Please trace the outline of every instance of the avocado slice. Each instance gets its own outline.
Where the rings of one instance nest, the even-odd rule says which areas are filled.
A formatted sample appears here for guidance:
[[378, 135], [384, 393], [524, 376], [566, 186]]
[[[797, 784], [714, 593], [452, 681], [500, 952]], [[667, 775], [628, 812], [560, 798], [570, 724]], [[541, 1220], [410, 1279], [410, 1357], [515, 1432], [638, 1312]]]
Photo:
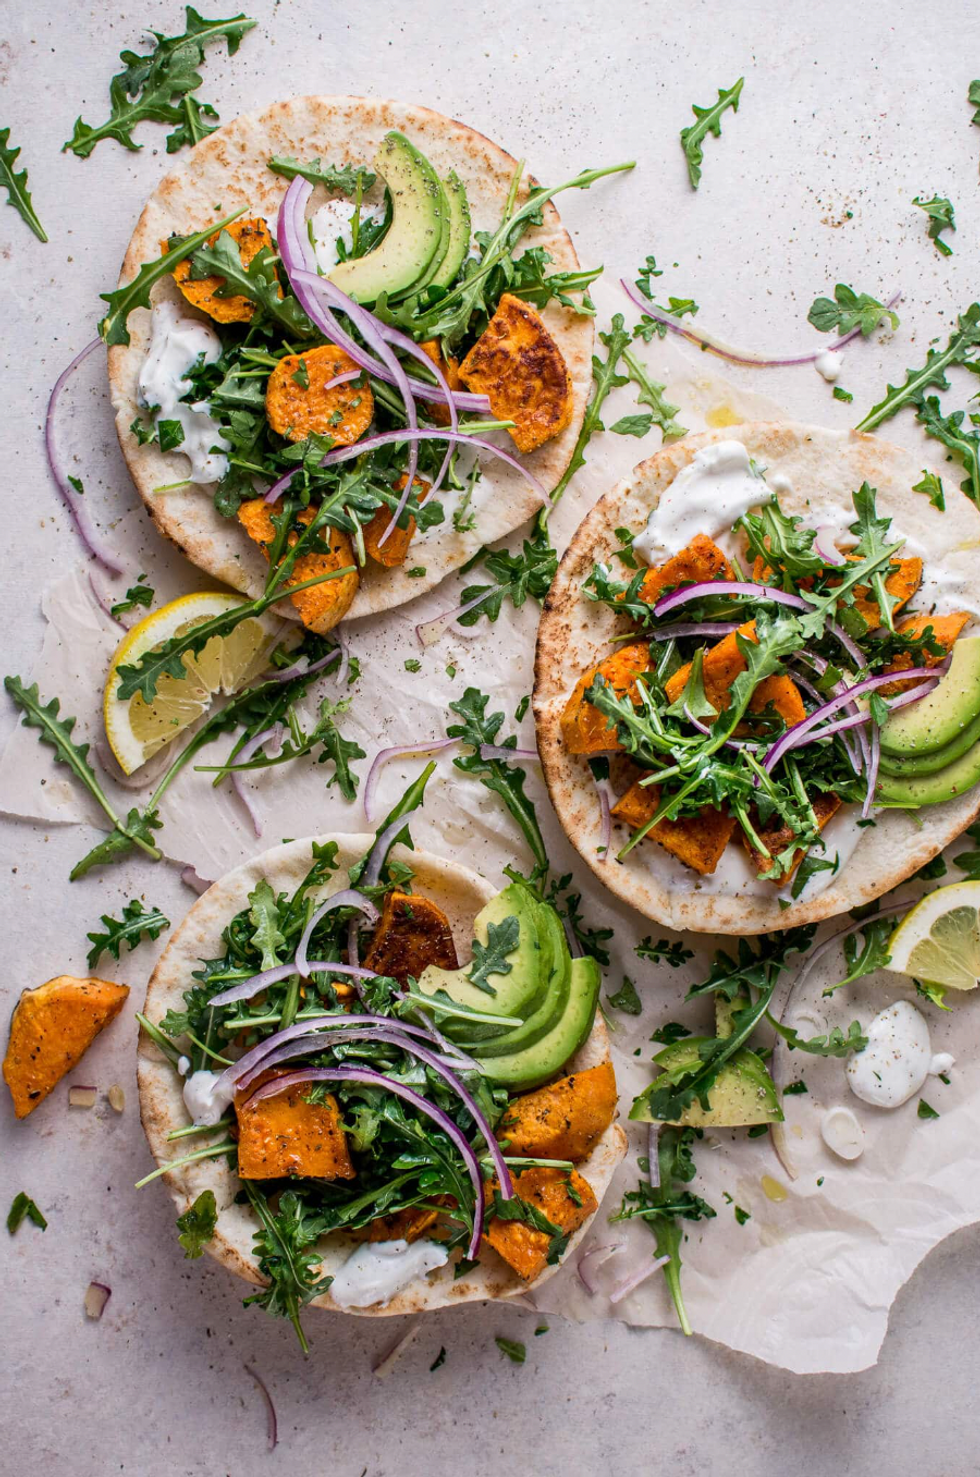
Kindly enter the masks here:
[[555, 910], [546, 904], [538, 904], [539, 923], [551, 961], [551, 968], [545, 991], [536, 1009], [526, 1015], [522, 1026], [509, 1028], [488, 1041], [477, 1044], [472, 1034], [468, 1040], [478, 1059], [486, 1063], [491, 1058], [516, 1055], [548, 1034], [566, 1012], [569, 998], [572, 962], [561, 922]]
[[919, 776], [936, 772], [960, 757], [980, 739], [980, 713], [972, 721], [964, 727], [956, 738], [941, 748], [922, 752], [913, 751], [901, 757], [882, 753], [880, 757], [880, 772], [899, 777]]
[[[741, 1048], [723, 1065], [709, 1094], [711, 1107], [706, 1111], [696, 1099], [673, 1123], [694, 1127], [736, 1127], [783, 1121], [783, 1115], [772, 1079], [759, 1057], [747, 1048]], [[712, 1038], [692, 1036], [665, 1048], [652, 1059], [663, 1070], [648, 1090], [637, 1099], [629, 1115], [632, 1121], [655, 1122], [646, 1105], [647, 1091], [676, 1080], [699, 1061], [699, 1049]]]
[[428, 284], [448, 288], [456, 277], [469, 250], [471, 235], [471, 221], [467, 195], [463, 182], [451, 170], [442, 184], [448, 208], [448, 243], [446, 251], [438, 267], [428, 280]]
[[394, 130], [386, 135], [375, 157], [373, 167], [386, 183], [392, 204], [392, 223], [379, 245], [364, 256], [338, 264], [328, 275], [335, 284], [359, 302], [374, 303], [383, 292], [390, 299], [410, 291], [429, 268], [439, 248], [448, 207], [440, 181], [428, 160], [402, 133]]
[[[473, 933], [481, 945], [487, 945], [490, 924], [499, 925], [512, 916], [517, 918], [520, 930], [518, 944], [505, 961], [511, 965], [509, 972], [490, 975], [487, 981], [494, 994], [473, 984], [469, 977], [473, 965], [452, 971], [431, 965], [424, 970], [418, 982], [419, 991], [431, 996], [442, 990], [455, 1002], [486, 1013], [527, 1018], [544, 998], [552, 966], [552, 937], [540, 928], [538, 901], [530, 888], [520, 883], [512, 883], [487, 903], [474, 920]], [[480, 1027], [456, 1022], [471, 1037], [481, 1034]], [[494, 1033], [494, 1027], [486, 1027], [488, 1033]]]
[[751, 1002], [747, 993], [744, 989], [740, 989], [731, 1002], [721, 994], [715, 995], [715, 1009], [716, 1037], [726, 1039], [732, 1035], [735, 1027], [734, 1017], [737, 1012], [748, 1007]]
[[597, 1004], [601, 975], [596, 961], [587, 956], [571, 960], [568, 992], [564, 1009], [560, 1017], [550, 1030], [533, 1043], [508, 1055], [480, 1058], [490, 1082], [506, 1086], [510, 1091], [523, 1091], [536, 1087], [560, 1071], [582, 1045], [591, 1031]]
[[895, 805], [910, 808], [943, 803], [958, 797], [980, 782], [980, 742], [977, 742], [955, 761], [932, 773], [919, 775], [897, 776], [883, 773], [879, 775], [876, 799]]
[[980, 636], [956, 640], [949, 669], [934, 689], [920, 700], [894, 713], [882, 727], [880, 735], [882, 753], [898, 757], [935, 751], [953, 742], [980, 713]]

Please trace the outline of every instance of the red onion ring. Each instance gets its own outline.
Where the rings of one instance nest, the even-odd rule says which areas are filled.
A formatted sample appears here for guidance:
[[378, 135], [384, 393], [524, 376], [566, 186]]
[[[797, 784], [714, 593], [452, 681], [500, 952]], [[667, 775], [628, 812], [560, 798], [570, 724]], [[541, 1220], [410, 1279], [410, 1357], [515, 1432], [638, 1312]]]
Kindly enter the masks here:
[[191, 864], [183, 868], [180, 874], [180, 880], [196, 892], [201, 895], [214, 885], [213, 881], [200, 877], [196, 870]]
[[[247, 742], [236, 756], [235, 764], [246, 765], [267, 742], [273, 746], [268, 757], [274, 757], [281, 749], [284, 731], [284, 724], [276, 723]], [[256, 837], [260, 837], [262, 833], [262, 826], [250, 795], [244, 784], [242, 774], [233, 771], [231, 775], [232, 785], [236, 795], [248, 814]]]
[[384, 1378], [390, 1372], [398, 1358], [414, 1338], [423, 1319], [423, 1314], [417, 1314], [411, 1321], [405, 1332], [400, 1334], [394, 1343], [390, 1344], [371, 1366], [372, 1373], [379, 1378]]
[[618, 1285], [609, 1295], [609, 1304], [616, 1305], [626, 1296], [644, 1282], [655, 1272], [671, 1261], [670, 1255], [664, 1255], [654, 1260], [649, 1264], [630, 1275], [627, 1279]]
[[336, 689], [342, 689], [347, 685], [350, 669], [350, 656], [349, 645], [346, 630], [342, 624], [334, 628], [333, 634], [340, 647], [341, 653], [341, 660], [335, 678], [335, 685]]
[[453, 1144], [465, 1164], [474, 1191], [474, 1216], [473, 1229], [466, 1255], [469, 1260], [475, 1259], [481, 1241], [485, 1216], [483, 1182], [479, 1163], [471, 1146], [448, 1114], [413, 1089], [383, 1073], [365, 1067], [345, 1065], [337, 1068], [307, 1068], [283, 1075], [260, 1086], [248, 1101], [253, 1104], [304, 1083], [319, 1081], [350, 1081], [383, 1088], [404, 1100], [433, 1121]]
[[[784, 357], [773, 357], [733, 349], [707, 330], [699, 330], [654, 304], [624, 278], [620, 284], [626, 294], [643, 315], [665, 325], [673, 332], [696, 344], [703, 350], [712, 352], [728, 362], [755, 367], [781, 367], [814, 362], [829, 349], [826, 344], [810, 352]], [[836, 353], [860, 334], [862, 330], [860, 324], [832, 342], [831, 351]], [[885, 305], [889, 310], [900, 300], [901, 291], [893, 294]]]
[[612, 795], [610, 783], [608, 778], [597, 778], [593, 772], [592, 776], [598, 799], [600, 812], [600, 834], [597, 852], [602, 854], [599, 858], [600, 862], [605, 863], [609, 858], [611, 842], [611, 813]]
[[361, 377], [364, 372], [362, 368], [360, 368], [340, 374], [330, 380], [323, 386], [323, 390], [326, 391], [352, 381]]
[[812, 546], [827, 565], [842, 566], [847, 562], [845, 556], [835, 547], [832, 537], [835, 531], [830, 525], [824, 525], [817, 528]]
[[280, 683], [290, 681], [298, 677], [312, 675], [317, 672], [324, 669], [344, 654], [338, 645], [325, 656], [310, 664], [304, 666], [299, 663], [279, 671], [271, 671], [263, 676], [262, 681]]
[[88, 575], [89, 584], [93, 595], [99, 607], [107, 617], [124, 631], [128, 631], [130, 627], [118, 616], [114, 614], [107, 598], [96, 583], [93, 573], [90, 571]]
[[478, 626], [463, 627], [458, 624], [459, 617], [483, 604], [494, 592], [492, 587], [475, 598], [416, 625], [415, 633], [422, 647], [426, 648], [439, 640], [449, 627], [450, 623], [455, 622], [453, 633], [468, 640], [483, 634]]
[[648, 1180], [652, 1189], [660, 1188], [661, 1181], [659, 1157], [659, 1139], [662, 1123], [651, 1123], [648, 1128]]
[[276, 1447], [277, 1443], [277, 1416], [270, 1392], [262, 1378], [252, 1366], [245, 1364], [244, 1369], [251, 1378], [261, 1393], [266, 1408], [268, 1449], [271, 1453]]
[[[295, 961], [265, 970], [211, 998], [209, 1005], [222, 1006], [250, 999], [267, 987], [301, 972]], [[316, 973], [352, 975], [358, 978], [375, 978], [376, 971], [367, 969], [354, 969], [350, 966], [339, 962], [321, 961], [307, 961], [307, 978]]]
[[616, 1252], [623, 1249], [626, 1244], [623, 1240], [588, 1249], [579, 1256], [576, 1269], [579, 1278], [589, 1295], [594, 1297], [598, 1295], [598, 1288], [592, 1280], [589, 1263], [595, 1261], [596, 1270]]
[[295, 971], [308, 978], [310, 968], [307, 952], [311, 937], [322, 918], [331, 912], [343, 907], [353, 907], [362, 913], [369, 925], [374, 925], [380, 916], [379, 911], [375, 904], [358, 891], [348, 888], [334, 894], [316, 909], [305, 928], [295, 954]]
[[409, 428], [379, 433], [361, 440], [348, 447], [337, 447], [327, 452], [320, 465], [327, 466], [342, 463], [381, 446], [399, 442], [415, 443], [422, 441], [444, 440], [454, 444], [477, 447], [503, 461], [521, 474], [538, 495], [542, 508], [549, 505], [549, 495], [540, 480], [516, 458], [494, 444], [481, 438], [445, 428], [433, 429], [416, 429]]
[[76, 530], [89, 554], [113, 574], [124, 574], [125, 567], [120, 555], [106, 543], [94, 526], [84, 498], [78, 494], [68, 481], [57, 445], [55, 430], [55, 417], [61, 395], [69, 379], [82, 362], [103, 342], [97, 338], [83, 348], [72, 360], [56, 381], [48, 402], [45, 419], [44, 436], [47, 459], [51, 474], [74, 522]]
[[364, 787], [363, 796], [363, 807], [365, 818], [371, 825], [374, 821], [374, 803], [382, 769], [391, 761], [397, 758], [442, 751], [457, 744], [459, 739], [444, 739], [440, 740], [425, 741], [409, 745], [393, 746], [379, 750], [371, 764]]
[[395, 838], [408, 823], [407, 816], [401, 816], [391, 821], [377, 836], [367, 860], [362, 882], [365, 887], [372, 887], [378, 884], [388, 852], [394, 843]]
[[96, 1321], [100, 1320], [111, 1296], [111, 1289], [108, 1285], [93, 1281], [87, 1287], [84, 1299], [84, 1309], [87, 1316]]
[[[785, 752], [800, 746], [810, 733], [823, 719], [860, 696], [896, 680], [895, 672], [870, 677], [844, 689], [805, 718], [785, 731], [768, 752], [763, 762], [767, 772], [771, 772]], [[937, 682], [941, 674], [937, 668], [911, 668], [902, 670], [903, 678], [935, 678]], [[852, 724], [854, 719], [843, 719], [843, 723]]]
[[681, 637], [706, 635], [723, 637], [737, 630], [741, 623], [733, 621], [731, 622], [683, 622], [661, 628], [652, 634], [657, 641], [665, 641]]

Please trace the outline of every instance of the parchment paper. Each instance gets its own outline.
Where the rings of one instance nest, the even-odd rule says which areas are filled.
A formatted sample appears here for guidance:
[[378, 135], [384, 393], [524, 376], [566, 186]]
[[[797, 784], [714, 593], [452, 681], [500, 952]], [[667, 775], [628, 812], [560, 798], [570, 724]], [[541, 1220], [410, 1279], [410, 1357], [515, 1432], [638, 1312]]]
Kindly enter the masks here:
[[[931, 1078], [925, 1092], [942, 1116], [929, 1122], [916, 1118], [916, 1099], [890, 1114], [864, 1107], [848, 1094], [841, 1062], [806, 1058], [788, 1071], [806, 1080], [809, 1092], [786, 1099], [787, 1137], [799, 1174], [790, 1183], [767, 1139], [748, 1140], [743, 1132], [705, 1135], [694, 1189], [718, 1210], [716, 1219], [687, 1226], [683, 1279], [691, 1322], [698, 1333], [792, 1371], [850, 1372], [875, 1363], [895, 1293], [932, 1246], [959, 1227], [980, 1219], [980, 1152], [976, 1145], [978, 1006], [970, 996], [946, 1015], [922, 1001], [935, 1048], [958, 1058], [948, 1087]], [[391, 614], [358, 622], [347, 633], [363, 668], [343, 730], [367, 751], [362, 778], [379, 747], [444, 737], [448, 706], [471, 683], [486, 692], [524, 748], [535, 744], [529, 716], [516, 726], [512, 715], [531, 684], [537, 606], [505, 607], [495, 624], [481, 623], [470, 640], [453, 633], [422, 651], [414, 625], [458, 603], [458, 590], [480, 578], [476, 571]], [[122, 516], [113, 533], [132, 573], [115, 581], [84, 566], [64, 574], [42, 596], [48, 627], [32, 680], [77, 718], [76, 735], [96, 744], [101, 734], [101, 695], [106, 667], [122, 632], [100, 609], [91, 582], [111, 602], [141, 570], [156, 591], [156, 605], [209, 583], [161, 542], [141, 511]], [[227, 784], [214, 793], [207, 775], [185, 772], [164, 799], [159, 840], [168, 858], [212, 879], [269, 844], [315, 832], [365, 829], [361, 799], [349, 806], [325, 781], [330, 770], [304, 761], [252, 777], [263, 833], [258, 839]], [[625, 973], [636, 982], [644, 1007], [636, 1020], [609, 1009], [623, 1112], [650, 1076], [651, 1031], [669, 1019], [695, 1020], [682, 997], [725, 941], [690, 935], [684, 942], [695, 955], [679, 970], [638, 960], [633, 947], [641, 938], [679, 937], [645, 921], [584, 879], [586, 919], [615, 929], [604, 994], [618, 989]], [[631, 1148], [585, 1246], [626, 1243], [597, 1274], [600, 1296], [589, 1297], [570, 1263], [533, 1300], [537, 1307], [582, 1321], [612, 1316], [634, 1325], [673, 1326], [675, 1319], [659, 1272], [614, 1307], [606, 1294], [653, 1254], [653, 1237], [641, 1223], [606, 1224], [639, 1176], [635, 1155], [646, 1153], [646, 1125], [630, 1126]], [[505, 863], [526, 860], [515, 828], [495, 798], [453, 767], [451, 754], [442, 757], [412, 831], [419, 846], [464, 860], [496, 882]], [[691, 432], [752, 418], [788, 419], [774, 401], [726, 382], [713, 361], [657, 339], [640, 352]], [[0, 758], [0, 810], [55, 824], [99, 825], [100, 816], [31, 733], [18, 726]], [[660, 444], [657, 430], [642, 440], [608, 434], [596, 438], [551, 524], [559, 552], [594, 499]], [[900, 977], [882, 973], [823, 1004], [819, 991], [842, 972], [832, 952], [792, 1009], [823, 1012], [829, 1025], [868, 1020], [884, 1003], [909, 995]], [[823, 1147], [818, 1125], [825, 1106], [840, 1101], [854, 1108], [867, 1130], [864, 1158], [846, 1165]], [[572, 854], [555, 822], [534, 765], [529, 765], [528, 792], [536, 802], [555, 873], [573, 870]], [[425, 760], [391, 762], [382, 779], [376, 810], [381, 816]], [[595, 295], [602, 325], [615, 310], [636, 318], [617, 289], [601, 285]], [[635, 407], [630, 386], [611, 395], [603, 415], [607, 427]], [[106, 780], [106, 789], [121, 811], [147, 797]], [[218, 763], [232, 741], [226, 737], [201, 754], [203, 763]], [[311, 689], [310, 702], [337, 691], [329, 675]], [[768, 1175], [787, 1197], [775, 1203], [762, 1188]], [[97, 838], [79, 833], [79, 856]], [[735, 1203], [751, 1217], [739, 1226]]]

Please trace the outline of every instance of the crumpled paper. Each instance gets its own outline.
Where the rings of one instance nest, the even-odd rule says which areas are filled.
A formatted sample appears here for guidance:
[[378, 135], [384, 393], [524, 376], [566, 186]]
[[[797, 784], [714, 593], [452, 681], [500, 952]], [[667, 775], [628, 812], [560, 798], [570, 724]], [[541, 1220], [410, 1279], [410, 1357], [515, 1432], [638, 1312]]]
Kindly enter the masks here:
[[[796, 1372], [851, 1372], [875, 1363], [895, 1294], [930, 1248], [954, 1230], [980, 1219], [980, 1155], [974, 1125], [980, 1080], [977, 1001], [968, 997], [947, 1015], [924, 1003], [935, 1047], [957, 1057], [948, 1087], [931, 1078], [925, 1090], [940, 1119], [918, 1120], [915, 1100], [892, 1112], [867, 1108], [849, 1094], [841, 1061], [800, 1056], [781, 1064], [785, 1080], [805, 1079], [809, 1092], [786, 1099], [786, 1139], [798, 1176], [790, 1181], [768, 1140], [730, 1131], [708, 1133], [698, 1148], [696, 1190], [718, 1211], [714, 1220], [685, 1224], [682, 1279], [690, 1319], [697, 1333]], [[475, 571], [406, 606], [352, 625], [348, 639], [362, 670], [342, 730], [366, 751], [361, 777], [380, 748], [445, 737], [449, 706], [471, 683], [490, 695], [489, 710], [506, 714], [501, 734], [517, 733], [520, 747], [535, 746], [530, 715], [515, 723], [515, 709], [531, 688], [537, 606], [506, 607], [493, 625], [481, 622], [468, 639], [453, 631], [423, 651], [414, 626], [459, 602], [458, 590], [480, 578]], [[211, 879], [287, 836], [368, 829], [360, 798], [350, 806], [327, 781], [331, 768], [301, 761], [247, 777], [263, 830], [259, 839], [227, 781], [215, 792], [209, 775], [186, 770], [164, 798], [159, 842], [167, 857]], [[623, 1111], [650, 1079], [651, 1031], [672, 1018], [697, 1026], [697, 1011], [682, 1003], [687, 986], [704, 977], [714, 950], [728, 941], [691, 935], [682, 940], [693, 955], [679, 969], [638, 959], [633, 947], [644, 937], [679, 939], [621, 905], [586, 876], [582, 911], [590, 924], [614, 929], [603, 997], [617, 990], [626, 974], [636, 983], [644, 1010], [634, 1019], [607, 1006]], [[105, 670], [122, 633], [99, 604], [120, 599], [131, 576], [113, 580], [89, 566], [66, 573], [43, 594], [47, 628], [39, 661], [28, 677], [77, 719], [76, 736], [91, 742], [97, 767], [101, 760], [101, 696]], [[599, 1294], [590, 1297], [571, 1263], [530, 1299], [538, 1309], [582, 1320], [612, 1316], [635, 1326], [674, 1326], [676, 1319], [659, 1272], [614, 1305], [608, 1295], [653, 1256], [653, 1238], [642, 1222], [607, 1223], [639, 1176], [636, 1159], [647, 1152], [647, 1125], [627, 1125], [631, 1148], [582, 1249], [624, 1243], [594, 1275]], [[496, 797], [452, 766], [452, 751], [443, 755], [412, 828], [417, 846], [461, 859], [496, 882], [507, 863], [527, 864], [523, 842]], [[691, 432], [750, 419], [788, 419], [773, 400], [731, 384], [703, 359], [667, 340], [656, 340], [640, 352]], [[0, 810], [57, 825], [100, 826], [102, 816], [30, 731], [17, 727], [0, 757]], [[898, 976], [880, 973], [824, 1003], [819, 992], [844, 972], [833, 950], [812, 973], [786, 1019], [817, 1035], [815, 1019], [845, 1026], [912, 992]], [[596, 438], [551, 524], [560, 551], [595, 498], [659, 446], [657, 431], [642, 440], [608, 434]], [[133, 575], [142, 570], [157, 593], [155, 605], [210, 583], [158, 538], [143, 511], [132, 511], [117, 522], [113, 537]], [[854, 1108], [867, 1133], [865, 1155], [853, 1164], [836, 1159], [819, 1137], [821, 1114], [836, 1102]], [[536, 804], [555, 875], [574, 870], [574, 856], [557, 824], [535, 764], [528, 764], [528, 793]], [[391, 761], [381, 779], [374, 820], [386, 811], [425, 760]], [[120, 813], [147, 798], [150, 789], [124, 789], [107, 776], [104, 788]], [[607, 427], [634, 408], [631, 386], [612, 393], [603, 416]], [[601, 323], [614, 311], [631, 311], [617, 289], [602, 287], [596, 295]], [[199, 763], [219, 763], [233, 741], [227, 736], [200, 753]], [[309, 706], [337, 690], [329, 673], [310, 689]], [[921, 882], [902, 889], [911, 898], [926, 889]], [[79, 856], [97, 839], [79, 835]], [[700, 1002], [707, 1030], [711, 1002]], [[750, 1216], [740, 1225], [735, 1205]]]

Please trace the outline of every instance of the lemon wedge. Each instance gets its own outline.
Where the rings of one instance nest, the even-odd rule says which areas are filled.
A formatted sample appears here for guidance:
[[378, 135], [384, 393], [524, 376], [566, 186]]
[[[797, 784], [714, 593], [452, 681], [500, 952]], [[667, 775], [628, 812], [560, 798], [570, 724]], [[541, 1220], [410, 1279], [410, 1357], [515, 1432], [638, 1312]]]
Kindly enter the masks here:
[[893, 935], [889, 947], [890, 957], [889, 970], [943, 987], [961, 990], [974, 989], [980, 981], [980, 881], [965, 881], [940, 888], [921, 900], [904, 919]]
[[132, 773], [181, 734], [210, 708], [215, 695], [236, 693], [263, 672], [278, 641], [288, 640], [287, 623], [270, 613], [244, 619], [225, 636], [213, 636], [199, 654], [182, 656], [187, 675], [177, 679], [166, 674], [159, 680], [153, 701], [148, 704], [139, 692], [125, 701], [118, 698], [119, 668], [136, 662], [142, 655], [192, 627], [243, 603], [241, 596], [229, 593], [205, 592], [183, 596], [148, 615], [128, 632], [113, 657], [105, 686], [103, 710], [105, 732], [113, 754], [126, 775]]

